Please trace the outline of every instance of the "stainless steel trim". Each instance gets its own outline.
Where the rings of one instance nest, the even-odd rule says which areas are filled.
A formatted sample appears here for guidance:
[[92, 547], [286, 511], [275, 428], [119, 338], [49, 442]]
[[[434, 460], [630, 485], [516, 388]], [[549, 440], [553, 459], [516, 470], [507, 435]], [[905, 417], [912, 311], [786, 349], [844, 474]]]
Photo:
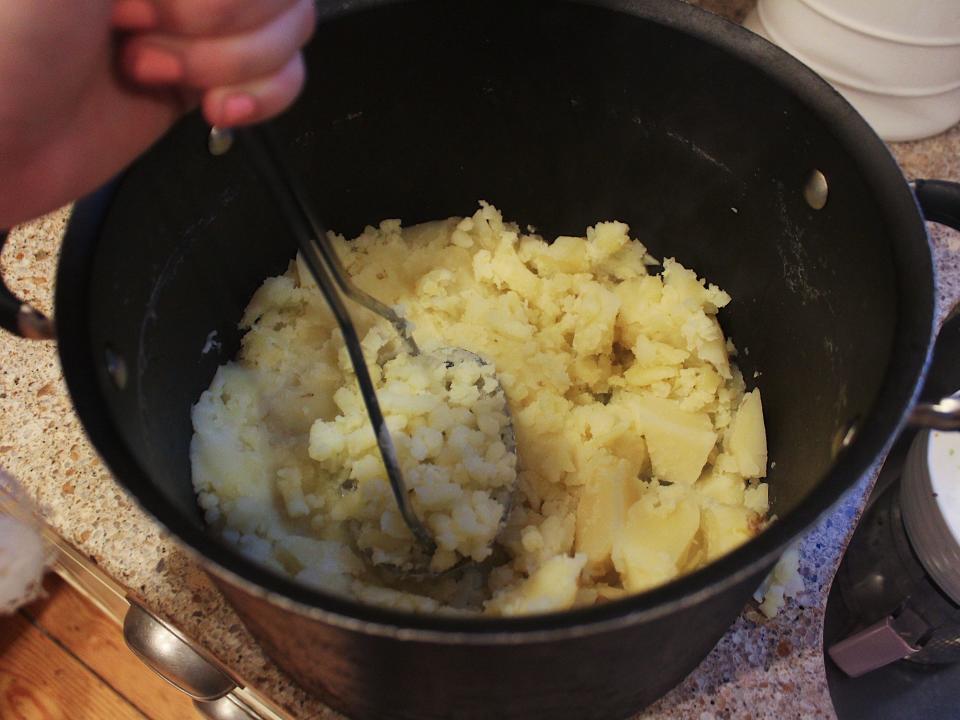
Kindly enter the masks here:
[[168, 626], [136, 603], [132, 603], [123, 621], [123, 635], [127, 645], [149, 667], [160, 676], [185, 693], [196, 700], [209, 701], [221, 698], [236, 687], [234, 681], [200, 654]]
[[229, 696], [237, 699], [264, 720], [291, 720], [289, 716], [285, 713], [277, 706], [273, 704], [264, 697], [253, 691], [247, 687], [241, 687], [231, 692]]
[[214, 156], [220, 156], [226, 154], [232, 147], [234, 143], [234, 134], [230, 128], [221, 128], [214, 125], [209, 132], [208, 141], [208, 151]]
[[231, 694], [214, 701], [205, 702], [194, 700], [194, 706], [199, 713], [210, 720], [265, 720], [262, 715], [257, 713], [240, 700]]
[[128, 374], [126, 364], [124, 358], [108, 347], [104, 352], [105, 367], [115, 386], [120, 390], [125, 389], [128, 378]]
[[[44, 539], [57, 550], [57, 555], [52, 569], [65, 581], [96, 606], [119, 626], [124, 625], [124, 619], [131, 606], [123, 588], [86, 557], [49, 528], [45, 526], [43, 530]], [[236, 679], [237, 686], [226, 695], [234, 704], [246, 709], [248, 714], [236, 716], [245, 720], [290, 720], [290, 716], [270, 700], [248, 687], [243, 687], [241, 679]], [[189, 639], [178, 635], [183, 642], [190, 643]]]
[[943, 431], [953, 431], [960, 430], [960, 397], [949, 397], [941, 400], [937, 403], [918, 403], [912, 410], [909, 417], [909, 423], [915, 426]]
[[52, 569], [70, 585], [116, 623], [121, 626], [130, 604], [121, 589], [100, 571], [96, 569], [88, 559], [64, 541], [46, 526], [43, 531], [44, 537], [57, 552]]

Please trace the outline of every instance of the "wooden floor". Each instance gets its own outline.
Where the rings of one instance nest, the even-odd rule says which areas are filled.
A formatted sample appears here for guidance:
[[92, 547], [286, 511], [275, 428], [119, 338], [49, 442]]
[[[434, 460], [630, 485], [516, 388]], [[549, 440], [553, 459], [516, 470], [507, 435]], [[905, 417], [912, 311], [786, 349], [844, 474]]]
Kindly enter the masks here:
[[11, 616], [0, 616], [0, 717], [4, 720], [144, 720], [196, 720], [200, 718], [188, 698], [151, 672], [124, 644], [120, 628], [57, 576], [49, 575], [45, 583], [49, 595]]

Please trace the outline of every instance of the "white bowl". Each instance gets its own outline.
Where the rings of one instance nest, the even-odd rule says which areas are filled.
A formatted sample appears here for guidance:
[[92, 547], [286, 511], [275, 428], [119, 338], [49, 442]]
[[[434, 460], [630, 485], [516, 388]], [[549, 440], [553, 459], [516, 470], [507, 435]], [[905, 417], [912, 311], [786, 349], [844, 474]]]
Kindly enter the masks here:
[[825, 77], [870, 124], [878, 135], [886, 141], [895, 142], [913, 140], [940, 134], [960, 121], [960, 88], [941, 94], [914, 96], [899, 96], [871, 92], [845, 85], [835, 80]]
[[[799, 5], [798, 0], [761, 0], [744, 21], [745, 27], [773, 42], [807, 65], [835, 87], [864, 117], [881, 137], [888, 141], [913, 140], [941, 133], [960, 121], [960, 58], [953, 67], [958, 76], [957, 81], [929, 87], [908, 84], [916, 81], [915, 71], [900, 70], [899, 78], [908, 82], [906, 86], [895, 86], [876, 72], [877, 67], [889, 67], [896, 64], [892, 59], [902, 47], [891, 42], [880, 62], [852, 48], [865, 37], [854, 31], [828, 23], [838, 35], [832, 35], [829, 43], [815, 41], [827, 33], [813, 33], [802, 23], [789, 25], [785, 32], [776, 23], [784, 17], [781, 11], [784, 6]], [[858, 72], [845, 72], [835, 69], [835, 58], [839, 58], [841, 67], [865, 66]], [[776, 6], [773, 16], [775, 27], [771, 28], [766, 23], [770, 14], [764, 11], [769, 6]], [[929, 77], [947, 77], [946, 71], [939, 67], [936, 73], [930, 72]], [[849, 58], [859, 57], [858, 62], [851, 65]], [[931, 47], [919, 47], [920, 51], [931, 51]], [[874, 82], [863, 82], [864, 77], [872, 78]]]
[[960, 45], [960, 2], [956, 0], [804, 0], [805, 4], [827, 18], [861, 32], [903, 43], [933, 45]]
[[[756, 10], [760, 23], [769, 31], [772, 41], [802, 58], [818, 72], [824, 70], [848, 86], [859, 87], [867, 91], [903, 95], [927, 95], [945, 93], [960, 86], [960, 39], [954, 44], [930, 45], [874, 35], [822, 13], [812, 5], [818, 0], [759, 0]], [[916, 8], [934, 0], [898, 3]], [[888, 2], [877, 0], [877, 6], [889, 6]], [[960, 0], [952, 0], [954, 8], [960, 8]]]

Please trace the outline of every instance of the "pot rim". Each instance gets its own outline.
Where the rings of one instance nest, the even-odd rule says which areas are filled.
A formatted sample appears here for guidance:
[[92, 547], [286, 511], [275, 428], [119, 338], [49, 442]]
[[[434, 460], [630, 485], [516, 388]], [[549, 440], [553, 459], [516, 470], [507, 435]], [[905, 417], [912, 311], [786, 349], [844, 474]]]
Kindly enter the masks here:
[[[153, 486], [116, 431], [100, 391], [89, 335], [86, 298], [99, 232], [122, 175], [77, 203], [66, 231], [57, 275], [56, 306], [60, 358], [67, 386], [86, 433], [123, 490], [154, 520], [159, 522], [194, 560], [222, 581], [284, 609], [348, 630], [398, 639], [446, 643], [495, 644], [550, 641], [589, 635], [655, 619], [701, 602], [770, 568], [781, 552], [842, 499], [889, 448], [917, 399], [933, 348], [935, 272], [930, 244], [919, 208], [889, 150], [851, 106], [832, 87], [790, 55], [738, 25], [684, 2], [664, 3], [654, 0], [566, 0], [636, 17], [694, 37], [742, 60], [800, 99], [808, 111], [821, 118], [860, 167], [866, 183], [903, 230], [893, 250], [911, 243], [924, 243], [930, 284], [916, 302], [924, 327], [906, 327], [900, 311], [886, 374], [873, 406], [850, 445], [841, 452], [826, 475], [797, 507], [746, 544], [700, 569], [657, 588], [600, 605], [547, 614], [503, 618], [423, 615], [367, 605], [306, 587], [263, 568], [186, 520]], [[318, 4], [318, 22], [375, 8], [414, 0], [344, 0], [335, 4]], [[909, 278], [898, 263], [898, 287], [902, 303]], [[912, 378], [909, 383], [890, 378], [892, 365]]]

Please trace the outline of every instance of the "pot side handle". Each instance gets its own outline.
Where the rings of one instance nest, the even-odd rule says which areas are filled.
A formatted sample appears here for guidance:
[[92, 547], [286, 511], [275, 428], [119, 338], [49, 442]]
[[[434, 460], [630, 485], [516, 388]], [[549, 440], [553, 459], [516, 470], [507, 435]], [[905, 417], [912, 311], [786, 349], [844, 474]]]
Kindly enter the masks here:
[[[960, 183], [940, 180], [919, 179], [910, 183], [925, 220], [945, 225], [960, 231]], [[913, 426], [943, 431], [960, 431], [960, 397], [955, 396], [941, 399], [938, 403], [918, 403], [911, 412], [908, 422]]]
[[940, 180], [919, 179], [910, 183], [918, 203], [926, 220], [948, 226], [960, 231], [960, 183]]
[[[44, 340], [54, 338], [55, 334], [54, 326], [51, 320], [31, 306], [20, 299], [8, 288], [0, 274], [0, 327], [7, 331], [24, 338], [35, 340]], [[8, 232], [0, 229], [0, 252], [5, 244], [8, 237]]]

